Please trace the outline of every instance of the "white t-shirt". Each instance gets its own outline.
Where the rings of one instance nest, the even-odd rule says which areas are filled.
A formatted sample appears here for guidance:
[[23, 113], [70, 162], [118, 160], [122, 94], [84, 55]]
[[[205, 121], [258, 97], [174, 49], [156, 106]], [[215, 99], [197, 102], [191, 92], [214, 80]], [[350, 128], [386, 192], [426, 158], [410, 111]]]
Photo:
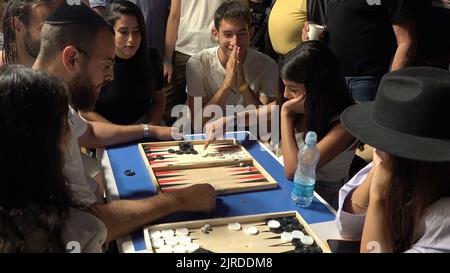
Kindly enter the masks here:
[[73, 192], [77, 201], [81, 202], [84, 206], [89, 206], [97, 202], [96, 192], [98, 187], [94, 180], [85, 178], [86, 176], [81, 156], [80, 147], [78, 143], [78, 138], [83, 135], [87, 128], [87, 123], [73, 108], [69, 106], [69, 113], [68, 118], [71, 135], [71, 137], [67, 144], [67, 148], [65, 152], [65, 159], [64, 172], [69, 181], [71, 189]]
[[226, 0], [181, 0], [181, 10], [177, 41], [175, 50], [184, 54], [192, 56], [194, 54], [199, 52], [204, 49], [213, 47], [217, 45], [217, 42], [213, 39], [211, 31], [214, 26], [214, 15], [217, 9]]
[[67, 222], [63, 227], [61, 236], [63, 241], [66, 245], [68, 252], [75, 251], [73, 252], [90, 253], [103, 253], [103, 244], [105, 243], [107, 235], [107, 229], [103, 222], [98, 218], [86, 212], [76, 209], [70, 208], [70, 216]]
[[[188, 96], [197, 97], [205, 97], [209, 101], [219, 89], [225, 80], [226, 70], [219, 61], [218, 52], [219, 47], [206, 49], [199, 53], [192, 56], [189, 60], [186, 67], [186, 74], [187, 84], [186, 91]], [[279, 74], [278, 65], [268, 56], [259, 52], [249, 48], [244, 63], [244, 71], [247, 83], [254, 92], [272, 98], [277, 96]], [[245, 101], [240, 91], [236, 90], [235, 92], [230, 94], [226, 103], [228, 105], [242, 105], [246, 106]]]

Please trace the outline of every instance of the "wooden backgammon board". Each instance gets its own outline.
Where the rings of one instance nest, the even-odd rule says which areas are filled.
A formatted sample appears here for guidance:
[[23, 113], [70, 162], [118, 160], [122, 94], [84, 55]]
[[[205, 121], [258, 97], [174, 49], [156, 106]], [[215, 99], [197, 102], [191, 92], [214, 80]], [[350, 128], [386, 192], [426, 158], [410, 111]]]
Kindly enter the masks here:
[[152, 253], [267, 253], [327, 253], [331, 252], [327, 244], [322, 241], [296, 211], [283, 212], [203, 220], [151, 225], [144, 228], [144, 236], [146, 244], [147, 252]]
[[235, 139], [213, 141], [206, 150], [204, 148], [205, 140], [183, 141], [153, 142], [139, 144], [140, 153], [150, 173], [153, 182], [160, 192], [166, 192], [186, 187], [198, 183], [209, 183], [215, 188], [218, 194], [225, 194], [265, 189], [278, 187], [277, 183], [271, 176], [251, 155], [245, 148], [237, 143]]

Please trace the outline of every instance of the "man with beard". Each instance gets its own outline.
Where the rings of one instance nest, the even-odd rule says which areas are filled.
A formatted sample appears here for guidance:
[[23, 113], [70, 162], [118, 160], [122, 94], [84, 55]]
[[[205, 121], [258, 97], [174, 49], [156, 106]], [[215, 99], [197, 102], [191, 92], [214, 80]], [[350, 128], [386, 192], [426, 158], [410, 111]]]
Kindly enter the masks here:
[[[58, 1], [48, 0], [9, 0], [5, 13], [5, 18], [2, 22], [5, 29], [5, 49], [2, 53], [2, 64], [20, 64], [28, 67], [32, 66], [39, 52], [40, 44], [40, 35], [42, 26], [47, 18], [55, 7], [60, 4]], [[100, 166], [97, 161], [82, 153], [82, 160], [86, 176], [86, 179], [94, 179], [103, 184], [104, 179]]]
[[51, 13], [55, 6], [54, 0], [11, 0], [8, 1], [3, 20], [4, 44], [4, 50], [2, 60], [4, 64], [21, 64], [28, 67], [32, 66], [39, 52], [40, 42], [40, 34], [43, 23], [46, 17]]
[[129, 233], [148, 223], [175, 212], [180, 211], [192, 211], [210, 212], [215, 206], [215, 192], [211, 185], [207, 184], [197, 185], [169, 193], [162, 193], [147, 199], [137, 200], [120, 200], [102, 204], [96, 197], [97, 184], [86, 181], [81, 161], [79, 144], [85, 147], [94, 148], [132, 141], [146, 137], [151, 137], [161, 139], [169, 139], [171, 135], [171, 128], [148, 125], [138, 125], [122, 126], [97, 122], [89, 122], [80, 117], [77, 111], [88, 111], [92, 109], [102, 87], [114, 77], [113, 72], [115, 46], [114, 39], [114, 29], [92, 10], [84, 5], [74, 5], [62, 4], [49, 17], [42, 28], [40, 52], [33, 67], [50, 75], [62, 78], [68, 87], [70, 98], [70, 111], [68, 121], [72, 134], [72, 138], [68, 145], [65, 163], [65, 172], [71, 184], [72, 189], [79, 202], [86, 206], [104, 222], [108, 231], [107, 240], [113, 240]]

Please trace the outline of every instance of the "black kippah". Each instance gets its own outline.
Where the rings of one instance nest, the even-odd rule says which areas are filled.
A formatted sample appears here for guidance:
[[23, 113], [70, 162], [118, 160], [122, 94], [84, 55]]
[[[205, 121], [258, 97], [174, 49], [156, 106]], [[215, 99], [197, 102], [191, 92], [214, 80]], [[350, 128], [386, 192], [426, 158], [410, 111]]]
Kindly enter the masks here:
[[57, 7], [45, 21], [46, 24], [54, 25], [75, 24], [84, 24], [95, 25], [105, 23], [104, 19], [89, 7], [82, 3], [78, 5], [75, 4], [71, 5], [67, 4], [67, 1], [65, 1]]

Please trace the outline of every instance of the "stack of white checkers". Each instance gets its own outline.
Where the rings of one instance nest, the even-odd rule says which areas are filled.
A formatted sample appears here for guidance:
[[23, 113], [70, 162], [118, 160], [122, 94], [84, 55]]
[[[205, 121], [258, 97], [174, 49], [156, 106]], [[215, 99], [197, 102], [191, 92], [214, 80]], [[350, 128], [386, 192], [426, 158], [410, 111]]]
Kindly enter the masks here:
[[175, 230], [170, 229], [156, 230], [151, 231], [150, 234], [151, 242], [152, 246], [157, 253], [188, 253], [194, 252], [199, 249], [200, 246], [197, 244], [192, 242], [192, 239], [188, 236], [190, 231], [186, 228], [179, 228]]

